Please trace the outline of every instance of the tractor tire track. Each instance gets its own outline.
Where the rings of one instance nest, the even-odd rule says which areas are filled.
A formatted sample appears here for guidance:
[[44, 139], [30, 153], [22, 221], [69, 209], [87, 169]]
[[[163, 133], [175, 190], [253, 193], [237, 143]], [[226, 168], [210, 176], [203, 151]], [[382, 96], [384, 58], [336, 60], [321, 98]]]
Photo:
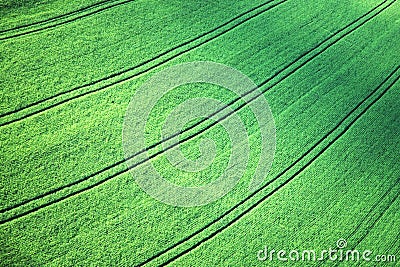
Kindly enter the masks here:
[[[60, 26], [65, 25], [70, 23], [99, 13], [110, 9], [114, 7], [124, 5], [134, 1], [135, 0], [126, 0], [121, 2], [117, 2], [120, 0], [105, 0], [107, 1], [102, 1], [93, 5], [86, 7], [61, 15], [48, 19], [24, 25], [1, 31], [0, 30], [0, 34], [14, 31], [32, 27], [33, 26], [43, 24], [50, 24], [34, 29], [29, 29], [18, 33], [14, 33], [10, 35], [6, 36], [0, 36], [0, 41], [3, 41], [13, 39], [22, 36], [47, 30]], [[87, 13], [83, 12], [96, 8], [97, 7], [99, 8]], [[103, 7], [106, 3], [114, 3], [110, 5]], [[73, 16], [77, 14], [79, 16]]]
[[[36, 200], [43, 198], [71, 187], [88, 180], [119, 165], [120, 165], [131, 159], [156, 147], [166, 141], [181, 134], [177, 133], [162, 140], [142, 150], [128, 158], [117, 162], [88, 176], [84, 177], [69, 184], [62, 186], [30, 199], [24, 201], [18, 204], [0, 210], [0, 213], [7, 212]], [[298, 70], [327, 49], [350, 33], [350, 32], [340, 37], [315, 55], [308, 59], [299, 66], [290, 72], [278, 81], [253, 97], [247, 102], [249, 103], [285, 79]], [[183, 143], [204, 132], [235, 112], [247, 105], [246, 103], [240, 106], [219, 119], [217, 119], [212, 123], [199, 131], [182, 140]], [[130, 170], [126, 168], [90, 186], [83, 188], [75, 193], [71, 193], [67, 195], [69, 197], [90, 189]], [[304, 56], [301, 56], [294, 61], [286, 66], [272, 77], [263, 82], [260, 86], [265, 84], [287, 68], [300, 60]], [[43, 204], [41, 206], [20, 214], [10, 218], [18, 218], [45, 207], [49, 206], [51, 204]], [[147, 161], [178, 145], [180, 143], [176, 143], [162, 150], [148, 158]], [[195, 128], [197, 126], [206, 121], [206, 118], [180, 132], [183, 133]], [[315, 47], [304, 54], [305, 55], [310, 53], [328, 40], [331, 38], [325, 40]], [[243, 98], [239, 97], [227, 104], [225, 107], [230, 106]], [[221, 112], [225, 108], [222, 108], [211, 114], [212, 117]], [[51, 201], [52, 204], [67, 198], [67, 197], [63, 197], [58, 200]], [[376, 9], [380, 5], [363, 15], [362, 17]], [[249, 94], [258, 88], [256, 88], [243, 95], [244, 96]], [[6, 219], [5, 221], [0, 221], [0, 224], [11, 220]], [[373, 16], [376, 16], [385, 9], [383, 9]], [[346, 28], [343, 28], [336, 33], [343, 31]], [[138, 165], [145, 163], [139, 161]], [[356, 27], [360, 27], [364, 24], [361, 24]], [[396, 0], [391, 3], [392, 5]], [[355, 30], [355, 27], [351, 32]], [[385, 7], [386, 9], [389, 5]]]
[[[355, 250], [358, 245], [367, 237], [370, 232], [375, 226], [387, 211], [395, 202], [399, 196], [400, 194], [398, 193], [397, 192], [396, 196], [391, 199], [387, 205], [385, 205], [383, 209], [379, 214], [373, 221], [372, 220], [372, 218], [367, 222], [367, 226], [366, 233], [359, 239], [357, 241], [352, 247], [350, 250]], [[338, 263], [337, 263], [333, 266], [337, 266], [340, 264]], [[373, 223], [369, 224], [371, 222]]]
[[373, 205], [370, 209], [369, 211], [363, 218], [357, 226], [349, 235], [347, 240], [351, 240], [349, 239], [354, 236], [360, 229], [362, 225], [367, 219], [371, 219], [373, 213], [379, 204], [383, 202], [383, 201], [396, 186], [400, 181], [400, 176], [390, 188], [386, 191], [380, 197]]
[[399, 252], [400, 248], [398, 242], [399, 239], [400, 241], [400, 231], [388, 247], [387, 251], [386, 249], [386, 254], [394, 253], [392, 252], [394, 251], [390, 251], [391, 249], [396, 247], [397, 246], [398, 246], [397, 250], [393, 252], [397, 255]]
[[[120, 71], [86, 84], [58, 93], [54, 95], [32, 103], [20, 108], [1, 114], [0, 118], [15, 114], [28, 109], [57, 98], [95, 85], [100, 83], [105, 82], [151, 63], [177, 50], [197, 41], [235, 22], [245, 16], [277, 0], [269, 0], [245, 12], [240, 14], [226, 22], [198, 36], [173, 47], [141, 63], [127, 69]], [[16, 122], [40, 113], [67, 102], [90, 94], [98, 92], [113, 86], [131, 79], [154, 69], [177, 57], [193, 50], [217, 38], [250, 20], [289, 0], [283, 0], [283, 1], [268, 7], [236, 24], [218, 34], [207, 39], [192, 47], [190, 47], [154, 65], [120, 80], [115, 81], [96, 89], [87, 91], [54, 104], [32, 112], [15, 119], [8, 121], [4, 123], [0, 123], [0, 127], [6, 125]]]
[[[169, 264], [188, 253], [202, 244], [208, 241], [231, 226], [266, 200], [272, 196], [278, 191], [293, 180], [296, 177], [300, 174], [316, 160], [350, 129], [353, 124], [358, 120], [378, 101], [382, 98], [385, 94], [400, 78], [398, 75], [397, 78], [380, 94], [337, 135], [337, 136], [324, 147], [304, 165], [297, 171], [291, 176], [281, 184], [248, 208], [247, 209], [225, 225], [204, 238], [200, 241], [164, 262], [164, 263], [159, 266], [165, 266]], [[341, 123], [354, 112], [349, 112], [346, 116], [330, 133], [340, 126]], [[315, 144], [312, 148], [316, 146], [328, 137], [331, 134], [327, 134]], [[266, 188], [270, 183], [269, 181], [268, 184], [259, 189], [254, 193], [257, 193]], [[150, 262], [152, 260], [148, 260], [136, 266], [142, 266], [145, 264]], [[281, 176], [289, 169], [286, 169], [276, 177]], [[384, 212], [373, 222], [376, 223], [383, 214]], [[253, 193], [242, 202], [244, 203], [250, 197], [254, 195]], [[358, 104], [360, 105], [368, 99], [366, 98]], [[398, 194], [395, 199], [391, 201], [390, 207], [397, 198]], [[395, 71], [395, 72], [400, 69], [400, 66], [398, 66]], [[390, 76], [384, 81], [387, 81], [391, 76]], [[379, 88], [385, 83], [383, 83], [377, 88]], [[307, 156], [304, 153], [302, 156], [303, 157]], [[176, 248], [175, 246], [170, 249]], [[152, 258], [153, 261], [156, 257]], [[277, 178], [272, 179], [276, 180]]]
[[[393, 190], [399, 183], [400, 181], [400, 177], [399, 177], [381, 196], [374, 203], [370, 208], [367, 214], [364, 215], [358, 224], [353, 230], [346, 238], [345, 240], [348, 241], [360, 230], [363, 224], [367, 221], [367, 225], [371, 220], [372, 216], [378, 205], [382, 203], [384, 200]], [[328, 258], [324, 258], [323, 262], [325, 265], [328, 261]], [[351, 249], [354, 250], [356, 246], [361, 242], [357, 241], [357, 245], [356, 245]], [[384, 210], [388, 209], [386, 207]]]
[[104, 0], [85, 7], [80, 8], [76, 10], [68, 12], [64, 14], [59, 15], [46, 19], [30, 23], [17, 26], [2, 30], [0, 30], [0, 34], [2, 34], [30, 27], [42, 24], [50, 23], [76, 14], [79, 14], [87, 10], [106, 4], [110, 2], [110, 3], [118, 1], [119, 0]]
[[[399, 196], [400, 194], [400, 193], [397, 193], [395, 197], [391, 198], [388, 204], [384, 206], [384, 207], [382, 210], [374, 220], [373, 221], [371, 217], [367, 224], [369, 224], [367, 227], [366, 232], [356, 243], [353, 247], [354, 250], [360, 243], [361, 243], [374, 227], [387, 211], [395, 202]], [[372, 222], [370, 225], [369, 223], [372, 221]]]

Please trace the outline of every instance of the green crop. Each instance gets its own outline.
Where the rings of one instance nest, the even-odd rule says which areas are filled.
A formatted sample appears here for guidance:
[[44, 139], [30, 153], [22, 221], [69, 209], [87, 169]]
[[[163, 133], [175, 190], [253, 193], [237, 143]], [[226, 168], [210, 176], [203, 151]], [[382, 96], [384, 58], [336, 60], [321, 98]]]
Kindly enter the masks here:
[[[339, 238], [347, 241], [346, 249], [371, 250], [372, 261], [379, 255], [399, 255], [400, 129], [400, 59], [399, 4], [397, 0], [335, 1], [282, 0], [278, 1], [161, 1], [148, 0], [126, 1], [8, 1], [0, 4], [0, 147], [1, 173], [0, 266], [126, 266], [170, 264], [176, 266], [278, 266], [285, 264], [304, 266], [330, 265], [332, 260], [282, 262], [277, 257], [278, 250], [335, 250]], [[215, 158], [209, 166], [197, 172], [183, 171], [169, 161], [162, 140], [163, 123], [179, 104], [194, 98], [213, 98], [234, 111], [246, 129], [250, 150], [248, 163], [242, 178], [229, 193], [208, 205], [192, 207], [176, 207], [165, 204], [151, 197], [135, 183], [135, 177], [149, 177], [147, 166], [151, 165], [167, 180], [181, 186], [200, 186], [212, 182], [226, 169], [234, 142], [221, 124], [212, 117], [188, 120], [183, 128], [177, 130], [180, 150], [187, 159], [195, 161], [203, 157], [201, 146], [204, 140], [214, 140]], [[125, 159], [122, 134], [126, 110], [136, 91], [155, 74], [172, 66], [193, 61], [213, 61], [232, 67], [250, 78], [262, 93], [257, 97], [266, 99], [273, 115], [276, 131], [276, 149], [272, 167], [259, 188], [249, 192], [249, 184], [259, 164], [262, 131], [251, 109], [252, 103], [246, 103], [232, 92], [219, 86], [205, 83], [182, 85], [162, 96], [152, 109], [145, 128], [145, 152], [133, 159], [144, 157], [145, 161], [130, 169]], [[275, 251], [273, 260], [260, 261], [256, 255], [266, 247]], [[377, 263], [360, 261], [332, 262], [342, 266]], [[211, 115], [215, 110], [204, 108], [200, 111]]]

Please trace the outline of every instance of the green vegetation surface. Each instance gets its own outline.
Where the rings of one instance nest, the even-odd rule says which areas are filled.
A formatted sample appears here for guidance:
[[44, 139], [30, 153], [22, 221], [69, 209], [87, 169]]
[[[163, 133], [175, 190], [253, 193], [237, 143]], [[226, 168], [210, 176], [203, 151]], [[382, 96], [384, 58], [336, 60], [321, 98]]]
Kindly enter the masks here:
[[[320, 266], [397, 265], [400, 260], [400, 164], [400, 4], [397, 0], [333, 1], [282, 0], [278, 1], [160, 1], [148, 0], [126, 1], [16, 1], [11, 0], [0, 3], [0, 159], [2, 163], [0, 190], [0, 266], [136, 266], [140, 265], [207, 266]], [[152, 198], [135, 183], [134, 177], [148, 177], [148, 166], [152, 166], [169, 181], [182, 186], [201, 186], [214, 181], [227, 167], [234, 142], [221, 124], [222, 119], [208, 118], [187, 121], [183, 129], [178, 128], [181, 153], [190, 161], [200, 160], [213, 150], [202, 151], [203, 140], [213, 140], [215, 157], [210, 165], [197, 172], [183, 171], [169, 162], [162, 139], [163, 124], [176, 106], [195, 98], [213, 98], [234, 111], [246, 129], [250, 151], [248, 163], [243, 176], [234, 188], [223, 197], [207, 205], [195, 207], [173, 207]], [[125, 112], [137, 89], [158, 72], [182, 62], [213, 61], [235, 68], [253, 80], [270, 106], [276, 127], [276, 149], [273, 164], [262, 185], [255, 192], [247, 190], [259, 163], [262, 133], [249, 104], [230, 91], [217, 85], [198, 83], [180, 86], [162, 96], [152, 109], [145, 130], [145, 153], [125, 163], [122, 136]], [[275, 253], [273, 260], [260, 261], [256, 255], [267, 246], [271, 250], [321, 250], [337, 249], [337, 241], [342, 238], [348, 242], [345, 249], [372, 250], [371, 261], [280, 261]], [[397, 256], [384, 263], [374, 262], [376, 255]], [[129, 170], [128, 166], [138, 162], [142, 156], [145, 161]], [[203, 106], [202, 111], [210, 115], [216, 112]]]

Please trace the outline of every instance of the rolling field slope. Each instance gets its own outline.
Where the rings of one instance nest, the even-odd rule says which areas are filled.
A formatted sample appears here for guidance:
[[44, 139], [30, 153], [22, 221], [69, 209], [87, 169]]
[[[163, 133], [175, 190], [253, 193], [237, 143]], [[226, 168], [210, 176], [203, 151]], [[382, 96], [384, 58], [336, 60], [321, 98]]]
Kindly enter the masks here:
[[[396, 266], [400, 260], [400, 166], [400, 4], [397, 0], [335, 1], [274, 0], [218, 1], [158, 1], [148, 0], [126, 1], [7, 1], [0, 5], [0, 157], [2, 164], [0, 190], [0, 266], [263, 266], [297, 265], [302, 266]], [[241, 96], [216, 84], [196, 83], [181, 85], [163, 95], [156, 88], [150, 93], [160, 97], [147, 118], [143, 144], [131, 155], [124, 154], [124, 120], [131, 99], [155, 74], [182, 63], [205, 61], [218, 62], [236, 69], [251, 79], [258, 87]], [[233, 189], [221, 198], [204, 206], [187, 207], [171, 206], [152, 198], [134, 180], [151, 179], [150, 168], [154, 169], [167, 180], [180, 186], [195, 187], [213, 183], [230, 165], [232, 152], [247, 159], [245, 144], [234, 142], [224, 123], [234, 123], [236, 117], [241, 121], [247, 134], [249, 153], [243, 175]], [[271, 169], [262, 173], [263, 183], [253, 191], [249, 186], [260, 164], [268, 160], [262, 149], [264, 131], [254, 113], [254, 108], [272, 111], [275, 152]], [[328, 249], [371, 251], [370, 260], [340, 260], [327, 257], [320, 260], [290, 259], [289, 251], [315, 250], [317, 254]], [[181, 125], [178, 118], [172, 119], [173, 135], [164, 135], [165, 122], [179, 105], [196, 98], [219, 100], [220, 110], [201, 105], [177, 114], [181, 118], [197, 112], [206, 114]], [[179, 151], [191, 162], [199, 162], [206, 166], [191, 172], [180, 169], [185, 163], [169, 161], [171, 154]], [[286, 250], [286, 261], [277, 256], [279, 250]], [[266, 98], [269, 107], [256, 105]], [[146, 106], [145, 101], [131, 105]], [[275, 253], [270, 260], [267, 250]], [[346, 241], [341, 247], [338, 240]]]

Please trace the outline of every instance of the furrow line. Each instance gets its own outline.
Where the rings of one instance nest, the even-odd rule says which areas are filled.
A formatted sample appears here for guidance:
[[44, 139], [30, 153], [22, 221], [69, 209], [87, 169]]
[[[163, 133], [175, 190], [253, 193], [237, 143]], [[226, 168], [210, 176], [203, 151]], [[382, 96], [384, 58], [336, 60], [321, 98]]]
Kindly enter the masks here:
[[[126, 0], [121, 2], [115, 1], [117, 0], [112, 1], [108, 0], [109, 1], [103, 1], [81, 9], [67, 13], [63, 15], [57, 16], [53, 18], [25, 25], [20, 26], [6, 30], [2, 31], [1, 33], [13, 31], [31, 27], [35, 25], [44, 24], [51, 24], [45, 26], [34, 29], [28, 29], [28, 30], [6, 36], [1, 36], [0, 41], [4, 41], [31, 34], [36, 33], [54, 28], [60, 26], [65, 25], [70, 23], [99, 13], [115, 7], [127, 4], [135, 0]], [[90, 10], [97, 7], [101, 7], [100, 8], [85, 14], [79, 15], [85, 11]], [[109, 3], [118, 2], [107, 6], [103, 7], [103, 5]], [[67, 19], [59, 22], [58, 21], [63, 19], [65, 18]], [[72, 16], [78, 14], [78, 16], [74, 17]], [[52, 25], [51, 22], [56, 22]]]

